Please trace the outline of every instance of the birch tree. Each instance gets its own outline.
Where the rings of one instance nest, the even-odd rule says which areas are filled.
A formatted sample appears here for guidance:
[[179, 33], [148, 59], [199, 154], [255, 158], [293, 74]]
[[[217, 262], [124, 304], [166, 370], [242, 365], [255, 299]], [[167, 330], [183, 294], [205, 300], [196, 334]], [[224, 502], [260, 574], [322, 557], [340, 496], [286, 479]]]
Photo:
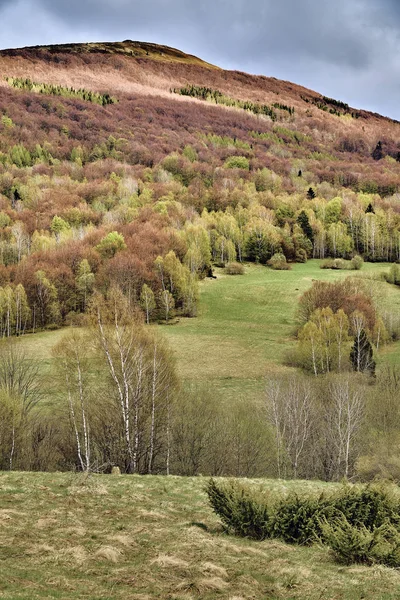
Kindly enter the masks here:
[[336, 378], [329, 383], [328, 390], [328, 394], [329, 400], [326, 407], [327, 415], [326, 421], [331, 425], [325, 435], [330, 435], [336, 455], [336, 478], [349, 477], [352, 464], [355, 456], [354, 449], [355, 443], [364, 418], [365, 408], [365, 404], [363, 390], [354, 388], [351, 384], [349, 377], [339, 379]]
[[306, 449], [306, 444], [310, 437], [313, 423], [313, 398], [308, 382], [299, 377], [293, 377], [280, 386], [277, 382], [268, 383], [266, 393], [266, 401], [267, 415], [269, 420], [276, 430], [277, 454], [279, 458], [278, 469], [280, 473], [287, 474], [284, 470], [283, 453], [287, 458], [291, 469], [291, 473], [294, 478], [298, 477], [302, 460]]
[[64, 383], [64, 394], [67, 399], [70, 416], [76, 447], [78, 462], [81, 470], [89, 472], [91, 468], [91, 458], [92, 450], [90, 417], [91, 385], [89, 378], [89, 369], [88, 358], [90, 343], [88, 337], [78, 332], [74, 331], [62, 339], [56, 346], [53, 351], [54, 356], [59, 359], [60, 378]]

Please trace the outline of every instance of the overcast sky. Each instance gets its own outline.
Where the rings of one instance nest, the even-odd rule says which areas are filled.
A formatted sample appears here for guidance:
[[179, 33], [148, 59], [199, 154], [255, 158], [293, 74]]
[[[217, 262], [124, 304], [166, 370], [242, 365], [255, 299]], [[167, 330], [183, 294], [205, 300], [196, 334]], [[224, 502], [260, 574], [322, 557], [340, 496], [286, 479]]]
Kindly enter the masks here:
[[119, 0], [0, 0], [0, 48], [68, 42], [138, 40], [170, 45], [225, 68], [272, 76], [298, 83], [327, 95], [347, 102], [354, 107], [369, 109], [400, 119], [400, 0]]

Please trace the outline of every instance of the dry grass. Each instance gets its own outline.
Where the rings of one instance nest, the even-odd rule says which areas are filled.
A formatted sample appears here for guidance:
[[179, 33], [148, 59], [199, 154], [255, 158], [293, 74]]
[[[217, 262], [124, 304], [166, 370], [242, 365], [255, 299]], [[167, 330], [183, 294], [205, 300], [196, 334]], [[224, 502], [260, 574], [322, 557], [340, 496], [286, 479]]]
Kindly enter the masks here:
[[[213, 599], [230, 600], [257, 600], [265, 597], [271, 600], [358, 600], [362, 599], [397, 600], [400, 580], [398, 571], [380, 567], [338, 567], [332, 561], [327, 551], [320, 547], [300, 548], [273, 541], [258, 542], [227, 536], [208, 506], [203, 490], [203, 478], [112, 476], [92, 476], [85, 481], [80, 475], [63, 474], [4, 473], [0, 477], [0, 597], [9, 600], [29, 600], [57, 598], [64, 600], [150, 600], [154, 599], [177, 600]], [[327, 485], [313, 482], [286, 482], [264, 481], [266, 487], [284, 491], [297, 486], [302, 488], [323, 487]], [[106, 490], [107, 494], [98, 494], [99, 489]]]

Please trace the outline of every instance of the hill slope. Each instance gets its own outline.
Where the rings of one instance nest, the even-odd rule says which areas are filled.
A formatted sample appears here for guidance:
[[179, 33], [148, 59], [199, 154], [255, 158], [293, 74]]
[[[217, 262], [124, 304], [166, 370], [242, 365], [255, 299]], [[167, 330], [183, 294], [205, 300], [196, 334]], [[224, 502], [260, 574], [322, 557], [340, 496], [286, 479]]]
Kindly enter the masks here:
[[[0, 508], [0, 545], [1, 566], [0, 593], [4, 598], [27, 599], [61, 598], [65, 600], [106, 598], [137, 600], [160, 598], [187, 600], [200, 597], [204, 600], [242, 598], [268, 598], [272, 600], [318, 599], [333, 600], [357, 600], [364, 598], [394, 600], [398, 597], [399, 575], [397, 570], [376, 566], [339, 566], [334, 564], [325, 548], [320, 546], [306, 547], [289, 546], [276, 540], [260, 542], [226, 535], [209, 507], [202, 489], [205, 483], [204, 478], [126, 477], [94, 476], [88, 477], [70, 474], [0, 474], [1, 501]], [[311, 482], [276, 482], [259, 480], [257, 483], [282, 491], [293, 489], [297, 491], [327, 489], [328, 485]]]

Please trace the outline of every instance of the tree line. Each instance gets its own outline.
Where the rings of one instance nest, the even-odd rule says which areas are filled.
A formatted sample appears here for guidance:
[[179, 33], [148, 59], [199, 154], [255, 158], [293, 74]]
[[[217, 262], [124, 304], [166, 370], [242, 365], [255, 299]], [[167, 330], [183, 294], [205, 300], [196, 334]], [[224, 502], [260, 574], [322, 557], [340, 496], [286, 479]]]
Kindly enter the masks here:
[[81, 88], [80, 89], [47, 83], [41, 83], [35, 82], [27, 78], [6, 77], [7, 83], [12, 87], [18, 89], [41, 94], [60, 96], [70, 98], [77, 98], [104, 106], [117, 103], [119, 101], [108, 93], [102, 94]]

